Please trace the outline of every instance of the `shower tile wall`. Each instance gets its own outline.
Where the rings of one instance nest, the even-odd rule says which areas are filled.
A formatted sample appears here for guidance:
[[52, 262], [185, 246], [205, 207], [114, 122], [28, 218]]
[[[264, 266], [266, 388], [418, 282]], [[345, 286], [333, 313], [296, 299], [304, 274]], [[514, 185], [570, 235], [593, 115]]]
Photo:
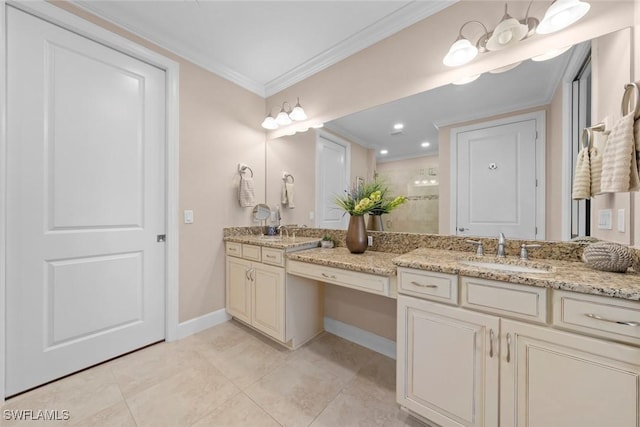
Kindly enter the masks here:
[[423, 157], [416, 168], [416, 159], [378, 164], [378, 178], [388, 185], [390, 196], [405, 195], [409, 201], [383, 217], [385, 231], [425, 233], [438, 234], [439, 184], [438, 168], [434, 164], [432, 157]]

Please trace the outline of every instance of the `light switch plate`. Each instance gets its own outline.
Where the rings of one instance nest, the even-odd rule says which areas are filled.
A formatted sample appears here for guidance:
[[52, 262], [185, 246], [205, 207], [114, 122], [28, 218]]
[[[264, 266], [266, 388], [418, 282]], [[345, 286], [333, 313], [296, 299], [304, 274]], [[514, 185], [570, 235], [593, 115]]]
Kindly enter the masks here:
[[609, 230], [613, 229], [612, 228], [612, 213], [611, 209], [607, 209], [603, 210], [599, 210], [598, 213], [598, 229]]
[[623, 209], [618, 209], [617, 212], [617, 231], [623, 233], [625, 232], [625, 210]]
[[194, 217], [193, 210], [185, 210], [184, 213], [184, 223], [187, 224], [192, 224], [194, 221]]

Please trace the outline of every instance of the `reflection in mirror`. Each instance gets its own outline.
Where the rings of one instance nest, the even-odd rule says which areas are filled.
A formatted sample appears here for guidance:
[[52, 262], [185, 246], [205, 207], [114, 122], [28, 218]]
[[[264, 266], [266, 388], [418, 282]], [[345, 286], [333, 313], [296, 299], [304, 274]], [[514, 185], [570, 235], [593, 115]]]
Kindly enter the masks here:
[[[569, 63], [581, 55], [580, 61], [587, 61], [590, 46], [588, 42], [580, 47], [574, 47], [544, 61], [531, 60], [509, 65], [485, 74], [465, 85], [451, 84], [340, 118], [326, 124], [329, 130], [354, 142], [375, 151], [376, 161], [375, 174], [389, 186], [392, 195], [405, 194], [410, 202], [383, 218], [386, 231], [451, 234], [449, 206], [450, 202], [449, 179], [450, 160], [449, 153], [449, 138], [452, 128], [532, 111], [545, 111], [548, 143], [562, 144], [562, 108], [557, 106], [557, 99], [561, 104], [563, 84]], [[562, 163], [556, 160], [546, 167], [558, 168], [551, 176], [560, 178]], [[550, 238], [557, 240], [561, 238], [559, 233]], [[540, 235], [535, 238], [550, 239], [546, 236]], [[448, 147], [439, 147], [444, 140]], [[552, 111], [551, 105], [555, 101], [556, 105]], [[561, 203], [551, 203], [556, 208]], [[556, 153], [562, 153], [561, 147]]]

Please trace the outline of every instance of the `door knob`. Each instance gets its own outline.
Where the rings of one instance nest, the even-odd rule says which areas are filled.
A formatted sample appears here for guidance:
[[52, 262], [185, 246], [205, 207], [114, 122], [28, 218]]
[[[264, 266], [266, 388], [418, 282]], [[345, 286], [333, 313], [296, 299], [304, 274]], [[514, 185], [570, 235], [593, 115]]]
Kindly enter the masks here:
[[464, 232], [466, 229], [463, 227], [459, 227], [458, 230], [460, 232]]

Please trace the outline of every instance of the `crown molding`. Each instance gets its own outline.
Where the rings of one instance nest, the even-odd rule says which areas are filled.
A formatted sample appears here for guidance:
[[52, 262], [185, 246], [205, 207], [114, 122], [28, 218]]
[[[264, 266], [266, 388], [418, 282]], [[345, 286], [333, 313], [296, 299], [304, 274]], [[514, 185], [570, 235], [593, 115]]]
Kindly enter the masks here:
[[73, 5], [127, 31], [190, 62], [264, 98], [266, 98], [265, 88], [264, 85], [230, 68], [223, 64], [208, 57], [184, 45], [177, 46], [173, 41], [165, 37], [152, 36], [136, 27], [119, 22], [116, 18], [102, 10], [96, 3], [89, 1], [69, 0]]
[[118, 22], [116, 18], [103, 10], [95, 3], [90, 1], [68, 0], [75, 6], [126, 30], [135, 35], [199, 66], [219, 76], [264, 98], [275, 94], [293, 85], [390, 36], [450, 6], [460, 0], [426, 1], [415, 0], [400, 8], [321, 53], [278, 77], [268, 82], [264, 85], [185, 45], [179, 45], [169, 38], [155, 35], [151, 35], [136, 27]]
[[267, 96], [271, 96], [325, 69], [362, 50], [436, 13], [454, 4], [460, 0], [445, 0], [441, 1], [413, 1], [391, 13], [332, 47], [276, 78], [266, 83], [264, 89]]

